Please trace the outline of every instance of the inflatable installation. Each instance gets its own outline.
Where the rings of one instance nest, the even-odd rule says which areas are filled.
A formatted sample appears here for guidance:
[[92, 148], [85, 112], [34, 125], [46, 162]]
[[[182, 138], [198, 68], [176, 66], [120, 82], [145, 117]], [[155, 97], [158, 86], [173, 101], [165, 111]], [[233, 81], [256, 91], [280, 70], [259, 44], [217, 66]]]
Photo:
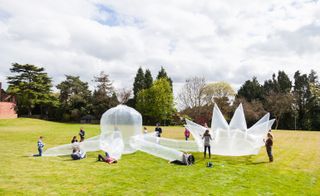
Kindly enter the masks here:
[[[100, 122], [101, 134], [79, 143], [80, 149], [87, 152], [102, 150], [108, 152], [110, 156], [116, 159], [120, 159], [123, 154], [128, 154], [133, 153], [139, 150], [170, 161], [178, 160], [182, 162], [183, 156], [183, 152], [203, 152], [203, 143], [202, 136], [206, 128], [186, 119], [186, 126], [190, 131], [194, 139], [193, 141], [177, 140], [173, 139], [156, 137], [154, 133], [142, 134], [142, 118], [141, 114], [132, 108], [124, 105], [119, 105], [108, 110], [102, 115]], [[269, 120], [269, 114], [267, 114], [248, 130], [247, 127], [241, 103], [235, 112], [233, 117], [229, 125], [225, 120], [217, 105], [214, 106], [212, 121], [212, 126], [209, 130], [214, 139], [211, 144], [212, 154], [234, 156], [257, 154], [262, 146], [264, 145], [263, 140], [275, 120]], [[51, 148], [44, 152], [43, 156], [51, 156], [70, 155], [74, 144], [67, 144]]]

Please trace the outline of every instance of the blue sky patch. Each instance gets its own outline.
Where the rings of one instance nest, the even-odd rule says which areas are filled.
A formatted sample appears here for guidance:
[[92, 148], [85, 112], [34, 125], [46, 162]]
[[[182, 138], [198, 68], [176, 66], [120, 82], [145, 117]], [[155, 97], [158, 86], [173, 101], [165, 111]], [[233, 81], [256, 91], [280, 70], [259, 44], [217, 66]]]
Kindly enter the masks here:
[[104, 25], [113, 26], [119, 26], [121, 22], [119, 15], [116, 11], [111, 8], [104, 5], [98, 4], [97, 6], [100, 13], [106, 15], [105, 19], [101, 18], [97, 19], [98, 22]]

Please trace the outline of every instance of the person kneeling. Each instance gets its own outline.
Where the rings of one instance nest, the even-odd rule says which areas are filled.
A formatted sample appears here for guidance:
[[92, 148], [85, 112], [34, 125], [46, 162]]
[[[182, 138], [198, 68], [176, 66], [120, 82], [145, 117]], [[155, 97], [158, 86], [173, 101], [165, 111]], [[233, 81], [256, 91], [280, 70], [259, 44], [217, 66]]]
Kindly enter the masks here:
[[109, 155], [106, 151], [105, 153], [106, 157], [103, 157], [100, 153], [98, 156], [98, 161], [102, 161], [108, 163], [108, 164], [117, 163], [117, 160], [109, 156]]

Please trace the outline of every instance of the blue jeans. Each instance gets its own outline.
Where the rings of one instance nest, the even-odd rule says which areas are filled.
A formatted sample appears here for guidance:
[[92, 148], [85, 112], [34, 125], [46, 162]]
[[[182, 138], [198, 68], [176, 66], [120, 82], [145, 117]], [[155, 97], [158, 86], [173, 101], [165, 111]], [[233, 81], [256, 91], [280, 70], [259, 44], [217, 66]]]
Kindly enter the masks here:
[[204, 146], [204, 158], [206, 158], [206, 151], [208, 148], [209, 158], [211, 158], [211, 147], [209, 146]]
[[38, 148], [39, 156], [42, 156], [42, 150], [43, 152], [42, 148]]
[[42, 156], [42, 150], [43, 152], [42, 148], [38, 148], [38, 154], [32, 155], [35, 157]]

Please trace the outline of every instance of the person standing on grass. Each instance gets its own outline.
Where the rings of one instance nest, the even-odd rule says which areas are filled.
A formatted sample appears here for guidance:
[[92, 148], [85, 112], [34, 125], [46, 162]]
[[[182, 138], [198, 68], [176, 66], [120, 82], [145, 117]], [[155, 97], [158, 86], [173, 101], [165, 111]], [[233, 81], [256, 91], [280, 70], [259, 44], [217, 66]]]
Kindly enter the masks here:
[[190, 136], [190, 131], [186, 128], [185, 127], [185, 132], [184, 133], [186, 142], [187, 140], [188, 142], [188, 140]]
[[38, 150], [38, 154], [32, 155], [36, 157], [38, 156], [42, 156], [43, 149], [44, 147], [44, 143], [42, 142], [43, 136], [40, 136], [37, 143]]
[[159, 123], [157, 123], [157, 125], [155, 129], [155, 132], [157, 137], [161, 137], [162, 131], [161, 126], [160, 128]]
[[272, 145], [273, 147], [273, 137], [271, 133], [269, 132], [268, 131], [267, 138], [268, 139], [264, 140], [266, 148], [267, 153], [269, 158], [269, 162], [273, 162]]
[[85, 137], [85, 132], [81, 126], [79, 133], [80, 138], [80, 142], [84, 141]]
[[210, 134], [208, 129], [207, 129], [204, 134], [202, 138], [203, 140], [204, 138], [204, 158], [206, 158], [206, 151], [208, 148], [209, 158], [211, 158], [211, 153], [210, 140], [212, 140], [212, 138]]

